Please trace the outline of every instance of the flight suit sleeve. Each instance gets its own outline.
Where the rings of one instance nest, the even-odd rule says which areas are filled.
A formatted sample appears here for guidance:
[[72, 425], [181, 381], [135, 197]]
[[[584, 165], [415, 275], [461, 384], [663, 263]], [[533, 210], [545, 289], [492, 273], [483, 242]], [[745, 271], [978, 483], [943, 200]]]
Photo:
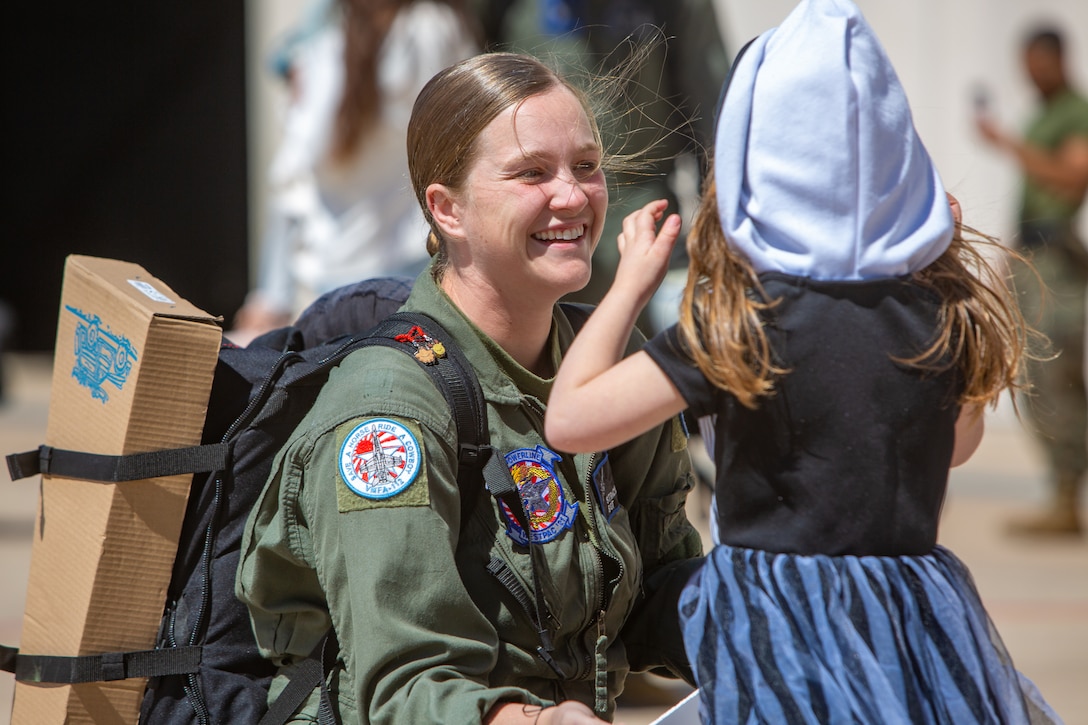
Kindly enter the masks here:
[[[276, 502], [263, 501], [244, 558], [240, 589], [253, 610], [253, 601], [273, 603], [253, 617], [258, 639], [265, 653], [306, 654], [323, 631], [319, 614], [327, 607], [340, 642], [345, 671], [334, 688], [343, 714], [356, 710], [362, 723], [479, 722], [498, 701], [549, 705], [521, 689], [487, 685], [501, 645], [494, 627], [474, 604], [459, 575], [454, 556], [458, 540], [461, 503], [451, 440], [456, 440], [449, 416], [415, 408], [393, 398], [381, 416], [365, 416], [347, 420], [317, 436], [292, 445], [278, 461], [266, 494]], [[384, 448], [387, 459], [376, 466], [375, 450]]]

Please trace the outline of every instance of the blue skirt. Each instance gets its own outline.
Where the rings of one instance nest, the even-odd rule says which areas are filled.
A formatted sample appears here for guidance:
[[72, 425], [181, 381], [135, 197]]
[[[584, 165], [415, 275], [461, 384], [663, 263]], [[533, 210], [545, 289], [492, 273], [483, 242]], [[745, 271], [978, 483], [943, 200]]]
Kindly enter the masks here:
[[999, 723], [1003, 725], [1061, 722], [1032, 683], [1016, 671], [980, 600], [966, 566], [942, 546], [923, 556], [799, 556], [717, 545], [684, 591], [679, 603], [685, 644], [700, 691], [700, 713], [703, 723], [730, 724], [866, 723], [892, 725]]

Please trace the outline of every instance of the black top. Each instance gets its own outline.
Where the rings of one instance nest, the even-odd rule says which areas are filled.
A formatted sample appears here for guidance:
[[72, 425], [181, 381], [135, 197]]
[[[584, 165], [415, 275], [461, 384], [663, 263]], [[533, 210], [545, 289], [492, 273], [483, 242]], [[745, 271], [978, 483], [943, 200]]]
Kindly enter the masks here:
[[936, 372], [898, 363], [892, 358], [909, 358], [923, 351], [936, 336], [939, 301], [933, 292], [902, 279], [855, 282], [824, 282], [767, 272], [760, 276], [769, 298], [781, 300], [764, 314], [765, 328], [778, 363], [790, 371], [776, 381], [774, 395], [761, 399], [756, 410], [745, 409], [731, 394], [711, 385], [680, 347], [675, 326], [659, 334], [644, 348], [678, 388], [695, 416], [717, 415], [714, 457], [717, 465], [716, 497], [720, 540], [728, 545], [799, 554], [912, 555], [928, 553], [936, 543], [938, 519], [947, 483], [961, 383], [957, 369]]

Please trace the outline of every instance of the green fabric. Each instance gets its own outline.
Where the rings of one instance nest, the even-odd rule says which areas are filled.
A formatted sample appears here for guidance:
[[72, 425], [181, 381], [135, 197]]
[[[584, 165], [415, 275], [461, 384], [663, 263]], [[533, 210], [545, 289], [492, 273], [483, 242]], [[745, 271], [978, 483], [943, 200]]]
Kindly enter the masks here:
[[[1088, 100], [1071, 90], [1066, 90], [1048, 101], [1030, 124], [1025, 135], [1026, 142], [1047, 151], [1055, 151], [1070, 138], [1079, 136], [1088, 139]], [[1055, 196], [1040, 184], [1026, 177], [1024, 184], [1021, 214], [1021, 220], [1026, 222], [1049, 221], [1068, 221], [1075, 217], [1081, 202], [1073, 203]]]
[[[701, 558], [701, 541], [683, 512], [692, 481], [687, 453], [673, 451], [672, 424], [662, 426], [609, 454], [622, 507], [606, 522], [587, 483], [600, 456], [562, 456], [554, 466], [566, 497], [579, 506], [571, 528], [541, 546], [547, 560], [541, 586], [556, 620], [554, 657], [569, 678], [562, 682], [535, 653], [540, 641], [525, 611], [485, 567], [493, 556], [504, 561], [527, 592], [532, 592], [529, 556], [506, 534], [506, 522], [491, 495], [480, 490], [464, 530], [459, 529], [462, 502], [456, 479], [455, 432], [449, 409], [424, 370], [402, 352], [375, 346], [353, 354], [331, 375], [316, 404], [274, 461], [272, 476], [246, 525], [236, 593], [249, 608], [260, 650], [283, 667], [284, 674], [313, 648], [332, 620], [341, 643], [343, 666], [331, 683], [344, 723], [475, 723], [500, 701], [546, 704], [572, 697], [594, 707], [602, 661], [608, 689], [602, 716], [610, 717], [628, 670], [666, 667], [690, 680], [678, 627], [678, 593]], [[476, 369], [485, 394], [492, 445], [504, 452], [542, 446], [543, 403], [550, 381], [536, 379], [486, 341], [424, 272], [405, 307], [432, 314], [450, 333]], [[345, 423], [376, 416], [390, 419], [418, 432], [424, 471], [407, 491], [427, 483], [427, 505], [385, 505], [341, 512], [339, 453]], [[568, 321], [557, 312], [552, 340], [564, 350], [573, 337]], [[313, 722], [318, 699], [312, 697], [298, 722]], [[598, 656], [602, 634], [608, 642]]]

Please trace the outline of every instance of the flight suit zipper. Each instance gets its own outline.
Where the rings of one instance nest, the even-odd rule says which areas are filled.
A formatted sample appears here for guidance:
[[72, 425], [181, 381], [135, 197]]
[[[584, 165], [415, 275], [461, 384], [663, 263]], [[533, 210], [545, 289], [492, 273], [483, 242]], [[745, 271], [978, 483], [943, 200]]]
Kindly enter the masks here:
[[[620, 581], [624, 573], [623, 562], [605, 551], [596, 524], [596, 508], [593, 491], [594, 487], [593, 475], [601, 455], [593, 452], [588, 461], [588, 472], [584, 482], [579, 475], [572, 456], [563, 457], [574, 473], [570, 481], [579, 481], [583, 487], [582, 507], [593, 560], [592, 585], [596, 594], [589, 610], [593, 613], [578, 637], [583, 647], [583, 667], [578, 679], [593, 681], [595, 694], [594, 710], [599, 716], [607, 712], [607, 662], [605, 654], [607, 650], [606, 611], [611, 596], [606, 590], [610, 582], [606, 581], [603, 556], [607, 555], [618, 566], [618, 573], [614, 581]], [[543, 436], [544, 408], [534, 400], [526, 397], [522, 402], [533, 414], [532, 418], [539, 434]], [[591, 638], [593, 643], [586, 647]]]
[[[608, 640], [606, 622], [607, 607], [611, 599], [611, 593], [607, 588], [613, 583], [606, 580], [603, 556], [607, 555], [618, 566], [618, 574], [613, 581], [619, 582], [624, 574], [623, 561], [606, 553], [597, 528], [597, 511], [594, 500], [595, 483], [593, 479], [600, 455], [594, 452], [589, 458], [587, 478], [583, 483], [586, 518], [591, 547], [594, 555], [597, 584], [596, 613], [582, 633], [581, 638], [584, 643], [592, 636], [592, 647], [585, 650], [585, 677], [593, 679], [595, 696], [594, 711], [602, 716], [607, 710], [607, 656]], [[595, 633], [590, 632], [595, 628]]]

